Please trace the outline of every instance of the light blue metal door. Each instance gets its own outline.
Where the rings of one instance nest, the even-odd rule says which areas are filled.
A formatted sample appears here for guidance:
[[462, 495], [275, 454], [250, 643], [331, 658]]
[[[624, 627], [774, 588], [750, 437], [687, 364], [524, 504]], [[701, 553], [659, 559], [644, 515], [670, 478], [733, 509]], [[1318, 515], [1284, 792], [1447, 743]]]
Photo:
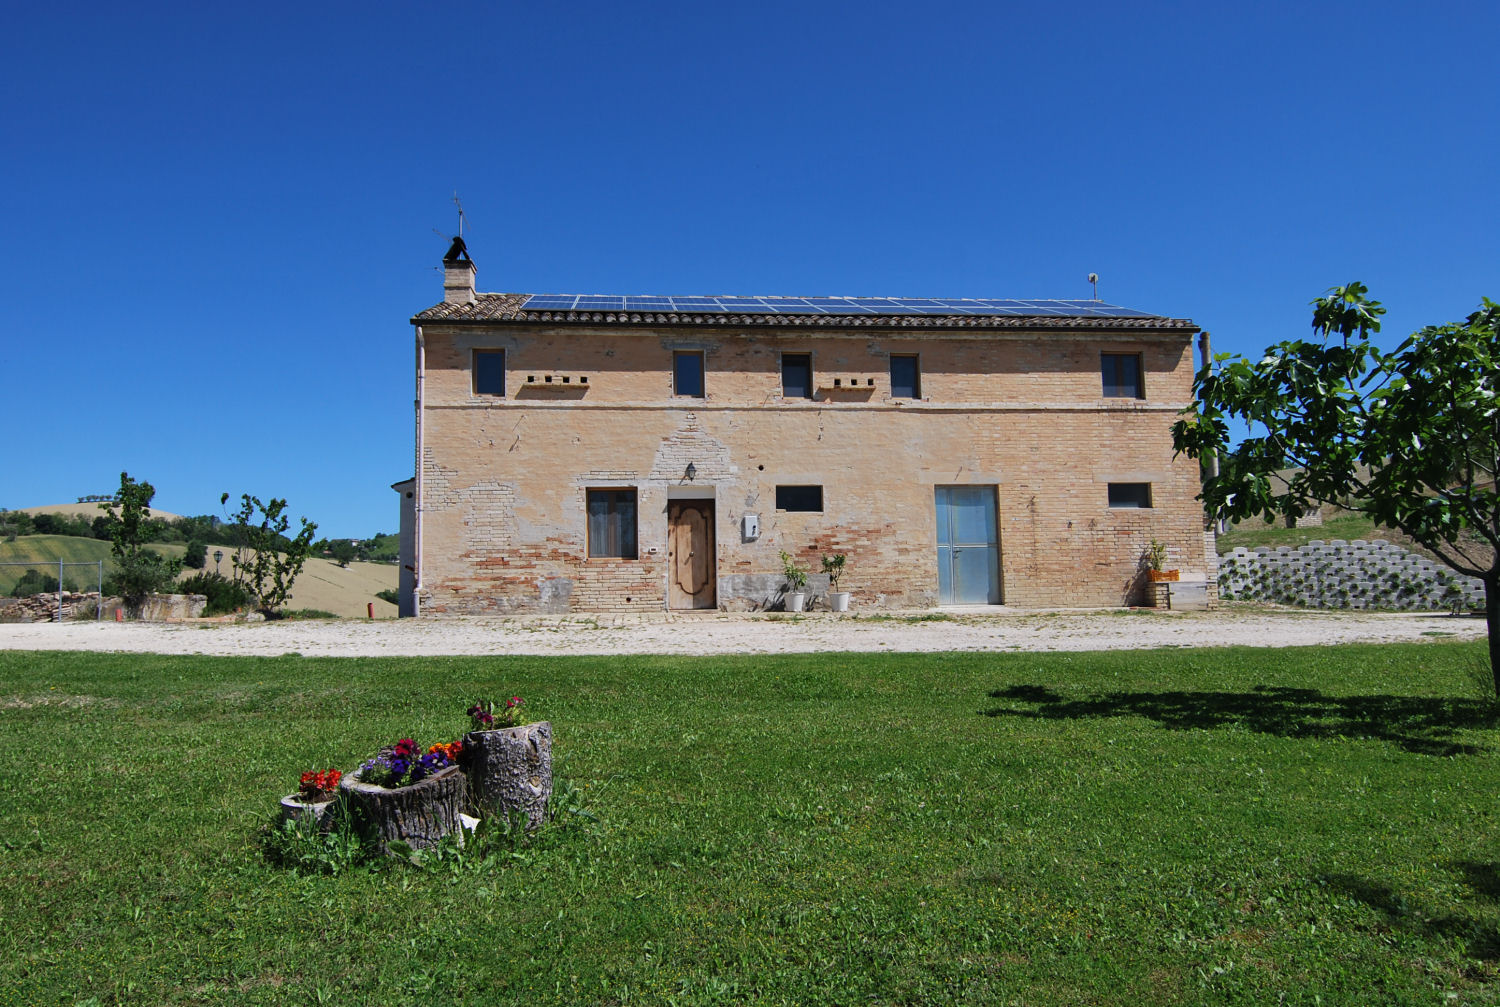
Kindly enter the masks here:
[[996, 494], [994, 486], [936, 486], [937, 537], [940, 599], [942, 604], [999, 604], [1001, 600], [999, 573], [999, 550]]

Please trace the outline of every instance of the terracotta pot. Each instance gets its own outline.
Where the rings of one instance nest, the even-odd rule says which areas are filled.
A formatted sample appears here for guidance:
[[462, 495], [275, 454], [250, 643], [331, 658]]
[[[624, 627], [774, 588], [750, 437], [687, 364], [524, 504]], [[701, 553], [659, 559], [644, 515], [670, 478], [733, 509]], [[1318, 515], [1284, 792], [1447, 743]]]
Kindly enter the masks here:
[[1150, 579], [1153, 582], [1174, 582], [1179, 580], [1180, 574], [1180, 570], [1153, 570], [1149, 571]]

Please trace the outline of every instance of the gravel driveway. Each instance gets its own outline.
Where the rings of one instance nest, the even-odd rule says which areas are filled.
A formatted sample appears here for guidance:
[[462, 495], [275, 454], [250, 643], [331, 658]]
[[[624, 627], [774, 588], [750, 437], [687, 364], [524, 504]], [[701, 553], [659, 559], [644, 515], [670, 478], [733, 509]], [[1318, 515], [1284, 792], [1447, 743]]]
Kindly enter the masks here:
[[820, 614], [797, 616], [706, 614], [697, 615], [589, 616], [423, 620], [345, 620], [244, 623], [121, 624], [117, 623], [0, 624], [0, 649], [109, 651], [207, 655], [402, 656], [514, 654], [673, 654], [694, 655], [803, 652], [1066, 651], [1245, 645], [1276, 646], [1485, 638], [1484, 618], [1429, 614], [1280, 611], [1229, 605], [1216, 612], [1177, 613], [1149, 611], [1056, 612], [997, 610], [839, 616]]

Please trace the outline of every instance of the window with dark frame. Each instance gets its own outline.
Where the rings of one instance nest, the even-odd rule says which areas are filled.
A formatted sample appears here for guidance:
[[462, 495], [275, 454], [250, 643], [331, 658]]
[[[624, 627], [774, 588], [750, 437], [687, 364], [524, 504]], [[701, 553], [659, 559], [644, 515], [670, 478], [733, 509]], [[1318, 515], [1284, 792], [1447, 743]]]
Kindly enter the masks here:
[[806, 353], [783, 353], [781, 358], [782, 368], [783, 398], [813, 398], [811, 355]]
[[793, 512], [823, 512], [823, 487], [819, 485], [777, 485], [775, 503], [777, 510]]
[[674, 396], [705, 397], [704, 364], [704, 354], [700, 351], [673, 351]]
[[1151, 483], [1108, 483], [1108, 504], [1109, 508], [1148, 509], [1152, 507]]
[[1142, 376], [1141, 355], [1137, 353], [1101, 353], [1101, 372], [1104, 397], [1145, 398]]
[[614, 558], [634, 560], [638, 558], [637, 539], [637, 494], [634, 488], [622, 489], [587, 489], [587, 512], [588, 556], [592, 558]]
[[893, 398], [921, 398], [920, 373], [918, 356], [914, 354], [891, 354], [890, 359], [890, 378]]
[[472, 355], [473, 394], [478, 395], [505, 396], [505, 351], [501, 349], [475, 349]]

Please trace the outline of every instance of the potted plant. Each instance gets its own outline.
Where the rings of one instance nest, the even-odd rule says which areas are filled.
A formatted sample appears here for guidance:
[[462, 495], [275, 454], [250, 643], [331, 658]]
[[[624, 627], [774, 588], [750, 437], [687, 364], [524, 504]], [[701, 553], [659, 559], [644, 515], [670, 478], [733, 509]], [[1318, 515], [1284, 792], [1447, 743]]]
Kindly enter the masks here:
[[785, 606], [788, 612], [803, 612], [807, 598], [805, 590], [809, 570], [797, 565], [794, 559], [786, 551], [780, 551], [780, 558], [783, 564], [783, 573], [786, 585]]
[[307, 820], [320, 829], [327, 830], [331, 821], [330, 811], [334, 803], [342, 772], [336, 769], [310, 770], [302, 773], [297, 791], [280, 799], [282, 821]]
[[459, 828], [466, 781], [458, 764], [463, 749], [454, 745], [434, 745], [424, 754], [414, 738], [403, 738], [364, 764], [355, 772], [344, 776], [338, 786], [347, 799], [357, 825], [364, 837], [384, 853], [392, 853], [391, 844], [403, 843], [408, 850], [428, 848]]
[[828, 575], [830, 585], [828, 599], [830, 610], [834, 612], [848, 612], [851, 593], [838, 590], [839, 581], [844, 571], [846, 563], [846, 556], [842, 553], [837, 553], [830, 556], [825, 554], [821, 558], [822, 571]]
[[499, 815], [509, 820], [513, 815], [523, 817], [528, 831], [538, 828], [543, 822], [552, 791], [551, 724], [546, 721], [528, 723], [523, 713], [524, 699], [514, 695], [499, 708], [491, 701], [478, 702], [468, 709], [472, 729], [463, 738], [463, 763], [467, 776], [470, 799], [478, 812]]
[[1180, 574], [1179, 570], [1164, 570], [1163, 566], [1167, 558], [1167, 550], [1165, 544], [1153, 538], [1143, 555], [1143, 560], [1147, 568], [1149, 578], [1152, 582], [1171, 581], [1178, 581]]

